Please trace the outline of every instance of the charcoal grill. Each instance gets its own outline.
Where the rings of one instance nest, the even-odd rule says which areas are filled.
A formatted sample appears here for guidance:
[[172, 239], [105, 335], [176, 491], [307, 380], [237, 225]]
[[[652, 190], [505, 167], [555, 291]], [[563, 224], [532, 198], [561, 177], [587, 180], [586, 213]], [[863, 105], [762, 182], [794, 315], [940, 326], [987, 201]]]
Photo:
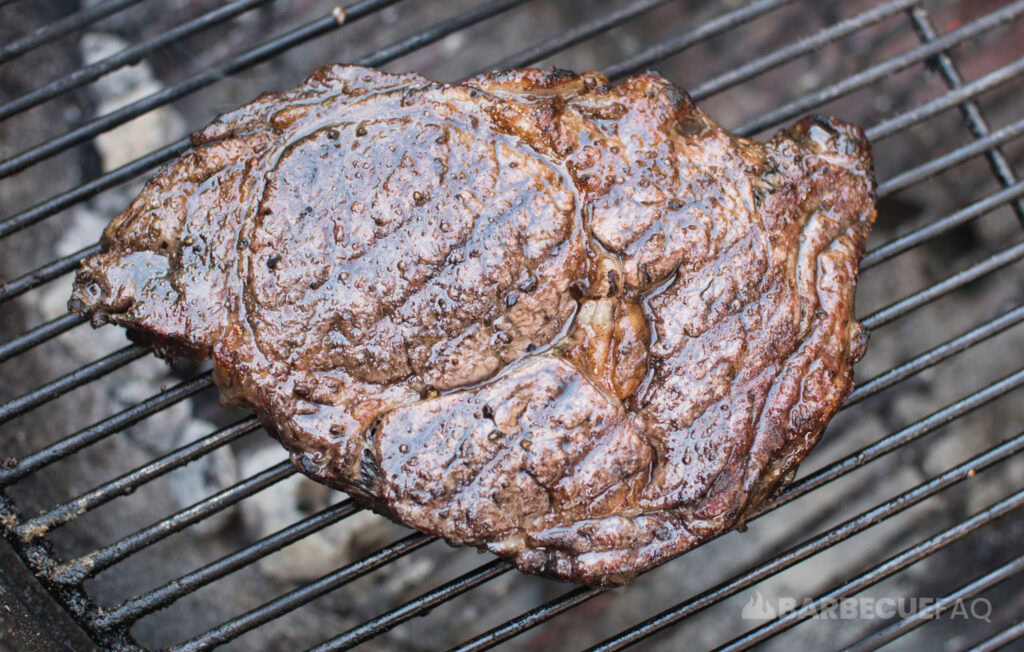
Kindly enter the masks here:
[[[671, 650], [684, 640], [731, 649], [818, 639], [823, 647], [909, 645], [937, 627], [958, 648], [993, 650], [1024, 638], [1022, 528], [1024, 439], [1022, 331], [1024, 316], [1024, 185], [1015, 170], [1024, 158], [1024, 2], [889, 1], [820, 3], [803, 0], [703, 3], [646, 0], [607, 3], [531, 35], [490, 64], [461, 54], [455, 37], [486, 39], [514, 17], [552, 9], [545, 0], [442, 3], [428, 27], [405, 18], [428, 4], [409, 0], [364, 0], [343, 7], [309, 1], [322, 17], [241, 47], [222, 60], [108, 113], [68, 119], [0, 160], [0, 184], [21, 184], [54, 158], [74, 166], [92, 139], [144, 114], [204, 92], [318, 38], [352, 38], [358, 64], [402, 68], [409, 57], [454, 42], [447, 64], [455, 76], [495, 68], [579, 61], [616, 79], [652, 66], [689, 89], [695, 100], [739, 135], [757, 136], [816, 109], [864, 123], [876, 149], [880, 204], [879, 224], [866, 256], [859, 305], [873, 344], [858, 371], [859, 385], [794, 483], [752, 517], [746, 535], [729, 534], [639, 577], [633, 586], [609, 591], [517, 576], [505, 560], [480, 558], [471, 549], [451, 553], [451, 566], [399, 592], [393, 604], [317, 645], [316, 650], [357, 646], [477, 649], [565, 646], [619, 649], [642, 641]], [[137, 637], [137, 624], [177, 618], [183, 637], [165, 644], [176, 650], [202, 650], [234, 642], [245, 647], [270, 623], [305, 629], [304, 608], [352, 583], [374, 591], [366, 578], [439, 545], [434, 538], [415, 532], [312, 580], [193, 631], [189, 613], [202, 623], [205, 589], [360, 511], [351, 501], [337, 503], [261, 538], [235, 539], [215, 557], [170, 577], [147, 577], [131, 559], [150, 549], [199, 546], [189, 527], [266, 491], [296, 472], [283, 461], [174, 513], [151, 513], [149, 523], [103, 541], [77, 541], [66, 533], [97, 510], [115, 509], [131, 493], [259, 430], [251, 414], [96, 486], [77, 489], [42, 507], [20, 489], [55, 465], [72, 473], [136, 425], [188, 399], [212, 393], [210, 372], [201, 371], [113, 414], [5, 460], [0, 470], [0, 528], [29, 575], [13, 582], [19, 592], [38, 580], [40, 595], [60, 606], [45, 624], [70, 642], [82, 633], [100, 647], [132, 649], [153, 644]], [[33, 355], [60, 355], [62, 340], [85, 320], [71, 314], [28, 322], [1, 344], [0, 455], [12, 455], [30, 418], [51, 419], [62, 400], [115, 373], [131, 382], [131, 365], [149, 351], [131, 344], [35, 386], [24, 386], [22, 361]], [[180, 9], [180, 22], [106, 58], [0, 99], [0, 119], [10, 120], [85, 90], [103, 76], [272, 6], [274, 0], [233, 0], [200, 12]], [[103, 193], [148, 174], [187, 147], [182, 138], [107, 172], [88, 172], [81, 183], [21, 209], [3, 208], [0, 237], [9, 242]], [[64, 18], [0, 46], [0, 64], [9, 68], [128, 10], [141, 0], [106, 0], [81, 6], [69, 0]], [[824, 608], [878, 587], [891, 592], [926, 591], [934, 600], [902, 614], [857, 624], [819, 617]], [[99, 250], [97, 243], [1, 280], [0, 302], [12, 306], [74, 271], [80, 259]], [[755, 622], [734, 620], [741, 607], [789, 576], [796, 607]], [[459, 610], [476, 609], [474, 627], [441, 640], [394, 639], [394, 635]], [[850, 557], [872, 536], [881, 537], [881, 555], [862, 558], [803, 593], [799, 588], [816, 561]], [[151, 588], [105, 601], [92, 589], [97, 579], [132, 572]], [[533, 596], [530, 609], [479, 603], [479, 590], [500, 580], [508, 591]], [[986, 596], [994, 606], [989, 618], [957, 622], [948, 617], [959, 599]], [[371, 40], [377, 26], [398, 23], [407, 35], [381, 47]], [[936, 469], [928, 455], [948, 448], [960, 453]], [[730, 550], [743, 542], [757, 551], [729, 564]], [[706, 638], [713, 617], [733, 623], [715, 638]], [[29, 3], [0, 1], [0, 21]], [[229, 107], [214, 103], [200, 110], [206, 119]], [[595, 40], [620, 54], [602, 61]], [[166, 609], [188, 598], [188, 613]], [[922, 565], [929, 569], [923, 582], [911, 579]], [[289, 71], [296, 84], [311, 68]], [[986, 304], [991, 287], [1002, 293]]]

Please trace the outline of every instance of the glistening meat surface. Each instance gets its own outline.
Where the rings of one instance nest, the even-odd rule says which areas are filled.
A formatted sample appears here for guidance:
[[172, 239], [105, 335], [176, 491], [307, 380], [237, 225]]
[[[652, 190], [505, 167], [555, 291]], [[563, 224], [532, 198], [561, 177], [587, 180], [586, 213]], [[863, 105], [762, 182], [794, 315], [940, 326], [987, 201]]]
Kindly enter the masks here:
[[790, 479], [852, 387], [852, 367], [866, 341], [852, 311], [858, 264], [875, 214], [870, 149], [860, 129], [830, 118], [808, 117], [764, 143], [734, 137], [694, 106], [686, 94], [655, 73], [641, 74], [611, 88], [601, 75], [531, 70], [499, 72], [451, 85], [351, 66], [324, 66], [295, 91], [264, 95], [193, 135], [193, 147], [155, 177], [103, 234], [104, 252], [85, 260], [77, 276], [70, 309], [121, 325], [165, 356], [211, 357], [224, 402], [254, 408], [304, 473], [407, 525], [511, 558], [524, 571], [595, 584], [619, 582], [742, 522], [744, 515]]

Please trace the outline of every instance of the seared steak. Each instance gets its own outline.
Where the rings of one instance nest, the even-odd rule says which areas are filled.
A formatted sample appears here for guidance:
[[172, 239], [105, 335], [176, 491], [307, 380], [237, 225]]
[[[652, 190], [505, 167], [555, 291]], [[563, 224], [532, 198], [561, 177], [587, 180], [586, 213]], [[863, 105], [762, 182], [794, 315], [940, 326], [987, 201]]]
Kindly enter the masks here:
[[304, 473], [409, 526], [510, 558], [524, 571], [595, 584], [619, 582], [742, 522], [744, 515], [790, 479], [852, 387], [852, 368], [866, 341], [852, 311], [858, 264], [876, 211], [869, 146], [859, 128], [825, 117], [808, 117], [763, 144], [732, 136], [694, 106], [686, 94], [655, 73], [641, 74], [611, 88], [601, 75], [532, 70], [498, 72], [453, 85], [350, 66], [328, 66], [291, 92], [268, 95], [221, 117], [193, 137], [194, 147], [148, 182], [141, 195], [105, 230], [102, 253], [83, 261], [69, 308], [125, 327], [164, 356], [212, 357], [224, 401], [254, 408]]

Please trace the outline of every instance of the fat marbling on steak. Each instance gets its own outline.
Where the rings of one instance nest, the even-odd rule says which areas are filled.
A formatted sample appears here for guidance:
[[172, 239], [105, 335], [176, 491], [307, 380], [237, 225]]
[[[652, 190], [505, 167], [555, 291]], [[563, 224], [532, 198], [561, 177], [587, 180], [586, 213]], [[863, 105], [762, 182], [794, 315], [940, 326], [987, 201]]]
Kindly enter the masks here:
[[618, 583], [731, 527], [790, 479], [852, 387], [852, 367], [866, 339], [852, 313], [858, 266], [875, 213], [870, 148], [860, 128], [824, 117], [807, 117], [764, 144], [732, 136], [695, 106], [687, 95], [656, 73], [640, 74], [612, 87], [602, 75], [533, 70], [498, 72], [452, 85], [351, 66], [327, 66], [289, 93], [266, 94], [193, 135], [193, 147], [147, 183], [140, 196], [104, 231], [103, 252], [85, 260], [77, 276], [70, 309], [121, 325], [163, 355], [211, 359], [224, 402], [253, 408], [306, 474], [411, 527], [510, 557], [522, 571], [595, 584]]

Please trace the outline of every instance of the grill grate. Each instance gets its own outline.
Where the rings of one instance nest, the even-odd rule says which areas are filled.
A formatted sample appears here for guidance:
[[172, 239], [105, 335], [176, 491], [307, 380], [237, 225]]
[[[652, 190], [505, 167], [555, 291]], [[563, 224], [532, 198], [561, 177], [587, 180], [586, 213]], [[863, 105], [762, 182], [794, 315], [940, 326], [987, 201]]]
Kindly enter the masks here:
[[[993, 129], [982, 107], [982, 97], [1024, 77], [1024, 49], [1011, 52], [1016, 58], [966, 81], [956, 58], [963, 47], [995, 48], [984, 41], [1024, 23], [1024, 0], [984, 4], [990, 10], [938, 34], [925, 4], [948, 9], [948, 1], [883, 0], [843, 19], [814, 3], [795, 0], [756, 0], [720, 13], [602, 68], [614, 80], [721, 38], [795, 8], [826, 23], [815, 32], [690, 85], [695, 101], [711, 100], [871, 29], [913, 34], [918, 42], [831, 82], [817, 82], [732, 130], [750, 137], [834, 101], [866, 93], [883, 97], [886, 84], [924, 64], [936, 71], [946, 90], [868, 127], [867, 134], [877, 145], [943, 119], [955, 107], [963, 116], [958, 128], [971, 138], [959, 145], [928, 147], [925, 159], [879, 176], [880, 225], [887, 219], [886, 208], [904, 191], [985, 158], [998, 190], [971, 202], [959, 196], [949, 213], [938, 200], [925, 206], [931, 217], [913, 229], [872, 247], [862, 263], [864, 271], [890, 263], [916, 248], [935, 244], [995, 212], [1012, 212], [1024, 226], [1024, 186], [1014, 168], [1016, 140], [1024, 133], [1024, 103], [1010, 104], [1010, 122]], [[111, 647], [136, 648], [131, 626], [184, 597], [361, 511], [350, 501], [336, 503], [155, 588], [111, 605], [98, 605], [84, 584], [139, 552], [296, 474], [291, 464], [281, 462], [85, 555], [57, 554], [55, 529], [258, 430], [258, 421], [249, 415], [30, 517], [9, 494], [15, 484], [213, 386], [207, 371], [0, 467], [0, 525], [6, 538], [53, 596], [98, 643]], [[858, 535], [999, 464], [1022, 458], [1024, 431], [961, 461], [832, 526], [814, 528], [741, 572], [724, 571], [711, 586], [653, 616], [596, 644], [594, 650], [620, 649], [662, 632]], [[35, 166], [134, 119], [359, 20], [377, 18], [400, 0], [362, 0], [272, 38], [179, 82], [0, 160], [0, 179], [34, 172]], [[781, 510], [792, 502], [843, 482], [851, 475], [890, 454], [907, 454], [913, 443], [1013, 393], [1019, 400], [1024, 371], [1017, 359], [1017, 370], [954, 400], [943, 398], [944, 406], [803, 475], [750, 519], [751, 523], [782, 518]], [[809, 600], [799, 607], [724, 642], [725, 649], [745, 649], [800, 625], [828, 605], [857, 594], [962, 541], [1024, 505], [1024, 490], [997, 499]], [[174, 650], [202, 650], [227, 643], [437, 541], [415, 532], [174, 646]], [[270, 4], [275, 0], [234, 0], [97, 62], [0, 104], [1, 120], [56, 99], [176, 42]], [[902, 392], [912, 380], [1001, 335], [1024, 321], [1024, 295], [1017, 293], [1014, 303], [995, 316], [861, 382], [842, 409], [863, 416], [872, 412], [872, 399]], [[999, 251], [975, 246], [982, 256], [961, 269], [870, 312], [862, 320], [867, 330], [904, 333], [904, 317], [1024, 258], [1024, 242], [1019, 231]], [[493, 559], [340, 634], [314, 649], [352, 648], [510, 572], [509, 563]], [[189, 145], [182, 138], [0, 221], [1, 240], [168, 162]], [[485, 68], [522, 66], [546, 59], [676, 3], [663, 0], [623, 2]], [[993, 560], [986, 573], [949, 592], [930, 606], [887, 623], [854, 644], [854, 649], [876, 649], [927, 624], [962, 598], [980, 595], [1024, 571], [1024, 557]], [[148, 349], [132, 344], [0, 404], [0, 426], [24, 416], [147, 355]], [[475, 5], [356, 60], [363, 65], [381, 66], [477, 25], [518, 9], [544, 4], [543, 0], [495, 0]], [[482, 650], [505, 642], [604, 595], [613, 600], [618, 592], [581, 586], [567, 591], [460, 644], [458, 650]], [[0, 62], [18, 66], [17, 57], [130, 7], [140, 0], [106, 0], [0, 48]], [[81, 258], [100, 250], [97, 243], [0, 283], [0, 305], [72, 272]], [[0, 343], [0, 363], [8, 362], [83, 324], [83, 318], [65, 314]], [[998, 649], [1024, 636], [1020, 603], [974, 649]], [[809, 461], [825, 459], [836, 438], [827, 437]], [[19, 11], [13, 0], [0, 0], [0, 13]], [[1013, 283], [1014, 275], [1003, 272], [1002, 283]], [[647, 614], [664, 604], [651, 602]]]
[[109, 0], [108, 2], [85, 9], [56, 22], [39, 29], [34, 33], [4, 46], [0, 50], [0, 63], [6, 62], [69, 33], [74, 32], [142, 1], [143, 0]]

